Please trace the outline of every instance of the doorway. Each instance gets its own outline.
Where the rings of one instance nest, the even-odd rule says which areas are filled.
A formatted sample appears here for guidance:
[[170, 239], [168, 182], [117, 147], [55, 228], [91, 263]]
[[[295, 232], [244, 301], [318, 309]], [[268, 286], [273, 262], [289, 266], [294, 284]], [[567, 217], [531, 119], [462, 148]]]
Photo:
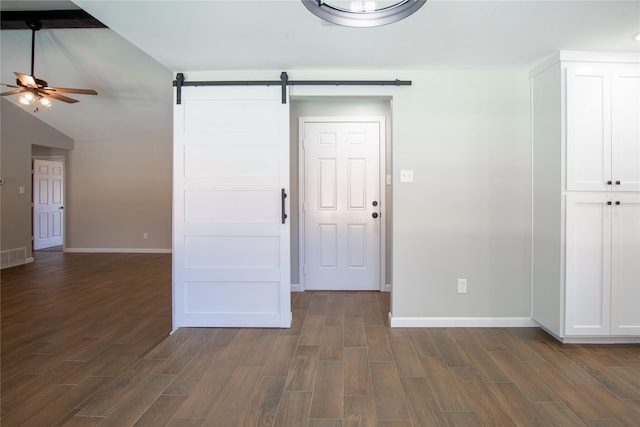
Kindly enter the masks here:
[[391, 179], [392, 167], [392, 98], [388, 96], [343, 97], [337, 96], [295, 96], [290, 98], [291, 170], [291, 256], [291, 290], [295, 292], [305, 291], [304, 274], [304, 258], [300, 192], [303, 184], [300, 174], [300, 164], [299, 129], [301, 117], [345, 117], [358, 119], [365, 117], [384, 117], [384, 133], [381, 138], [380, 179], [382, 215], [381, 224], [380, 284], [379, 290], [391, 292], [393, 236], [393, 212]]
[[303, 154], [299, 148], [300, 119], [304, 117], [338, 117], [352, 119], [372, 118], [384, 118], [384, 129], [380, 141], [380, 203], [382, 216], [378, 218], [381, 226], [381, 251], [378, 262], [380, 273], [376, 290], [391, 291], [392, 263], [392, 195], [391, 176], [392, 170], [391, 153], [392, 97], [345, 97], [301, 96], [291, 98], [291, 209], [291, 288], [293, 292], [306, 290], [304, 272], [304, 237], [302, 207], [302, 193], [304, 182], [302, 160]]
[[64, 162], [57, 160], [33, 159], [33, 250], [39, 250], [64, 246]]

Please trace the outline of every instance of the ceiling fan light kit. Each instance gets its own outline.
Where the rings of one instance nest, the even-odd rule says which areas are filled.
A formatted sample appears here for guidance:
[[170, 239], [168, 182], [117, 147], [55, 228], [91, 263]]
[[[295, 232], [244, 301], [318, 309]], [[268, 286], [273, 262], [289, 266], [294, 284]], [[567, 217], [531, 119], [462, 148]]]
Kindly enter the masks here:
[[61, 93], [67, 93], [93, 95], [97, 95], [97, 91], [89, 89], [49, 87], [46, 81], [36, 78], [34, 73], [35, 51], [35, 38], [36, 32], [42, 28], [42, 24], [36, 20], [26, 20], [26, 25], [32, 31], [31, 52], [31, 75], [15, 72], [13, 73], [17, 76], [16, 85], [1, 83], [4, 85], [14, 89], [0, 94], [0, 96], [18, 95], [17, 102], [22, 105], [27, 106], [33, 105], [35, 113], [41, 108], [48, 108], [52, 104], [51, 99], [55, 99], [67, 103], [76, 103], [80, 101], [63, 95]]
[[29, 92], [27, 92], [20, 95], [16, 98], [18, 102], [23, 105], [31, 105], [35, 103], [36, 98]]
[[34, 105], [34, 112], [38, 111], [42, 108], [47, 108], [52, 105], [51, 100], [47, 97], [43, 96], [39, 94], [35, 95], [30, 92], [25, 92], [18, 96], [17, 99], [18, 103], [25, 106]]

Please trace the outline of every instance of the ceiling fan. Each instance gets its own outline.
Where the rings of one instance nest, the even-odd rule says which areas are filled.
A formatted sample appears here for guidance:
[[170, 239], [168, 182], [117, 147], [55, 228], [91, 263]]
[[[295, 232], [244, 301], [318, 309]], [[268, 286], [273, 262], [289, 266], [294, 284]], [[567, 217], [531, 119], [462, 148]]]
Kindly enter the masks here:
[[1, 84], [15, 89], [1, 93], [0, 96], [5, 96], [17, 94], [22, 94], [17, 100], [24, 105], [34, 105], [34, 112], [38, 111], [39, 107], [45, 108], [51, 105], [50, 98], [68, 103], [76, 103], [80, 101], [61, 94], [65, 93], [91, 95], [97, 95], [97, 91], [90, 89], [62, 88], [56, 87], [49, 87], [47, 82], [35, 77], [34, 72], [35, 35], [42, 27], [41, 22], [36, 20], [27, 20], [26, 24], [32, 31], [31, 56], [31, 75], [15, 72], [13, 73], [17, 76], [16, 85], [1, 83]]

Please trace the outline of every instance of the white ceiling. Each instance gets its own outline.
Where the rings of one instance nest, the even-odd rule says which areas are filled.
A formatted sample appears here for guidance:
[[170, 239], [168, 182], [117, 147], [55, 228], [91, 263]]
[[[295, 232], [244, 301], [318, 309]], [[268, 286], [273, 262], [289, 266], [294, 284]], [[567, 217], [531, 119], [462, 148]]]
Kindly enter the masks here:
[[[640, 51], [640, 44], [632, 39], [640, 30], [640, 0], [624, 1], [527, 1], [519, 0], [485, 1], [430, 0], [416, 13], [404, 21], [379, 28], [348, 28], [325, 24], [306, 10], [299, 0], [290, 0], [128, 1], [74, 0], [76, 4], [113, 29], [75, 29], [43, 30], [38, 33], [36, 52], [36, 75], [54, 86], [92, 88], [100, 92], [98, 97], [78, 95], [81, 104], [67, 105], [56, 102], [52, 108], [37, 113], [37, 117], [76, 139], [108, 140], [115, 137], [139, 137], [152, 135], [159, 118], [170, 120], [170, 108], [172, 71], [256, 69], [286, 70], [295, 79], [294, 69], [368, 69], [449, 68], [528, 68], [541, 58], [560, 50]], [[13, 71], [29, 72], [30, 30], [3, 30], [1, 36], [2, 83], [13, 83]], [[1, 1], [1, 9], [57, 9], [74, 7], [69, 1], [23, 1]]]
[[640, 30], [640, 1], [485, 1], [429, 0], [423, 8], [402, 22], [376, 28], [350, 28], [324, 24], [306, 10], [299, 0], [127, 1], [107, 1], [75, 0], [76, 3], [171, 70], [335, 68], [490, 67], [527, 67], [537, 60], [560, 49], [628, 51], [640, 49], [632, 36]]

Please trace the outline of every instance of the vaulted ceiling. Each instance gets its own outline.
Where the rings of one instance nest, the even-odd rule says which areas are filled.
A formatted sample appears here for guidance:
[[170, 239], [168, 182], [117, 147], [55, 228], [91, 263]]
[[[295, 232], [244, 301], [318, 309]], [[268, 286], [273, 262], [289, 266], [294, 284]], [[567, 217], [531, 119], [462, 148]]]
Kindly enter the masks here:
[[[36, 113], [37, 117], [76, 139], [107, 140], [122, 133], [133, 139], [141, 132], [153, 134], [158, 118], [170, 119], [171, 80], [176, 71], [256, 69], [287, 70], [295, 80], [294, 69], [512, 68], [527, 69], [538, 60], [559, 50], [632, 51], [640, 52], [640, 44], [632, 38], [640, 29], [640, 1], [535, 1], [517, 0], [485, 1], [431, 0], [415, 14], [402, 22], [378, 28], [349, 28], [326, 24], [308, 12], [299, 0], [119, 1], [80, 0], [70, 1], [22, 1], [1, 1], [2, 10], [84, 9], [111, 29], [44, 29], [37, 34], [35, 74], [56, 86], [94, 88], [100, 93], [98, 97], [82, 96], [80, 104], [68, 105], [57, 103], [50, 109]], [[14, 82], [13, 71], [29, 72], [30, 30], [3, 30], [1, 36], [2, 83]]]

